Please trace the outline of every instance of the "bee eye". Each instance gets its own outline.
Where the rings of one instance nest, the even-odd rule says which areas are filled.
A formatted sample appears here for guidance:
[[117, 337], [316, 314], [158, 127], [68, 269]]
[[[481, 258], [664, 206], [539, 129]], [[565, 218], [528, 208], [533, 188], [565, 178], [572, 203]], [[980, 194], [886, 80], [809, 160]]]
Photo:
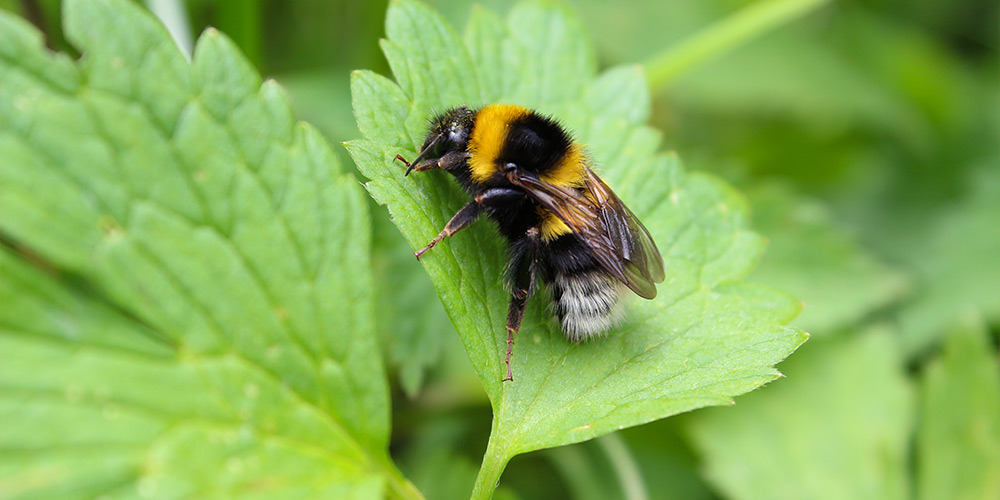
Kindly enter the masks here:
[[459, 126], [457, 126], [452, 128], [447, 136], [447, 142], [449, 145], [464, 148], [468, 138], [468, 130]]

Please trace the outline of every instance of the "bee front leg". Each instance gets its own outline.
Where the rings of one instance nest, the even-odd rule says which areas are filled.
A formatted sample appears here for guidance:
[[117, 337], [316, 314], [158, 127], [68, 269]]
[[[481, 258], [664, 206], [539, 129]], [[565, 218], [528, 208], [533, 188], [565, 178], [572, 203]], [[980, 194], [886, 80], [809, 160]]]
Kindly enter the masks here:
[[456, 233], [463, 229], [476, 220], [481, 212], [481, 205], [475, 201], [467, 204], [452, 217], [441, 232], [426, 246], [415, 253], [416, 258], [419, 260], [422, 255], [436, 245], [439, 241]]
[[464, 166], [470, 154], [464, 151], [452, 151], [439, 158], [430, 158], [408, 166], [407, 174], [411, 171], [421, 172], [438, 168], [446, 170], [450, 170]]
[[514, 253], [509, 270], [509, 275], [512, 291], [506, 327], [507, 333], [507, 346], [505, 360], [507, 368], [507, 374], [503, 381], [513, 381], [510, 361], [514, 340], [514, 336], [519, 330], [526, 309], [526, 305], [534, 286], [538, 249], [540, 245], [539, 231], [536, 227], [532, 227], [526, 232], [525, 239], [516, 243], [514, 249]]

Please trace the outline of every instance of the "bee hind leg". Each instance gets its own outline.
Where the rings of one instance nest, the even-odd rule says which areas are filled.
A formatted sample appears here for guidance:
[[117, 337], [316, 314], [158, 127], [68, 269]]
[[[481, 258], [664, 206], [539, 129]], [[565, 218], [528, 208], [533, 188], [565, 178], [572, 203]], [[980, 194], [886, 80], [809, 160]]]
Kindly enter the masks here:
[[518, 243], [514, 249], [514, 256], [508, 271], [512, 290], [506, 327], [507, 332], [505, 364], [507, 369], [507, 373], [503, 381], [513, 381], [510, 359], [512, 355], [515, 334], [519, 331], [528, 300], [534, 287], [537, 257], [537, 252], [540, 245], [539, 230], [533, 226], [527, 231], [525, 240]]

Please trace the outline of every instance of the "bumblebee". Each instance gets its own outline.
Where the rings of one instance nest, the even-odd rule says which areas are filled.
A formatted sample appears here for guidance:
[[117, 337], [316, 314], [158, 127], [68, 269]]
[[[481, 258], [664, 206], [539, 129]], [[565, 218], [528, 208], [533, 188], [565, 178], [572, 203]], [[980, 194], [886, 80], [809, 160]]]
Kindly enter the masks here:
[[594, 172], [581, 146], [553, 119], [518, 105], [492, 104], [476, 110], [464, 106], [451, 109], [431, 120], [430, 130], [416, 158], [411, 163], [396, 155], [407, 167], [405, 174], [443, 168], [473, 197], [424, 248], [414, 252], [418, 259], [443, 239], [454, 235], [485, 213], [509, 242], [510, 258], [505, 275], [511, 294], [507, 319], [506, 380], [513, 380], [510, 363], [515, 335], [519, 330], [528, 300], [540, 279], [549, 289], [553, 309], [567, 338], [575, 343], [602, 335], [623, 317], [622, 301], [627, 289], [644, 298], [653, 299], [657, 292], [655, 285], [665, 279], [662, 258], [646, 228]]

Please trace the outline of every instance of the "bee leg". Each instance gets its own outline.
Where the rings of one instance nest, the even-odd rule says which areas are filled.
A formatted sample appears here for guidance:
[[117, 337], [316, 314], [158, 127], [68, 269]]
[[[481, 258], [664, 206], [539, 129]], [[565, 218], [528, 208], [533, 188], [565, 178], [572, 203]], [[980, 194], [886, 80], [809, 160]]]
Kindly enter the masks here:
[[534, 287], [537, 257], [537, 252], [540, 245], [539, 230], [533, 226], [527, 231], [525, 239], [517, 243], [513, 249], [514, 255], [509, 269], [512, 292], [506, 327], [507, 331], [507, 345], [505, 361], [507, 368], [507, 374], [503, 381], [513, 381], [510, 361], [514, 340], [514, 335], [519, 331], [526, 308], [527, 302]]
[[513, 200], [525, 197], [524, 191], [507, 188], [491, 188], [476, 195], [474, 200], [466, 205], [456, 213], [441, 232], [425, 247], [414, 253], [418, 260], [426, 252], [436, 245], [439, 241], [456, 233], [470, 224], [477, 219], [483, 208], [502, 206]]
[[452, 217], [441, 232], [426, 246], [415, 253], [416, 258], [419, 260], [422, 255], [433, 247], [444, 238], [452, 235], [463, 229], [477, 219], [481, 212], [481, 205], [474, 201], [467, 204]]
[[438, 168], [446, 170], [451, 170], [455, 168], [463, 166], [470, 155], [467, 151], [452, 151], [439, 158], [432, 158], [421, 161], [409, 167], [408, 171], [413, 170], [421, 172]]
[[437, 163], [437, 167], [448, 171], [465, 166], [471, 154], [465, 151], [453, 151], [446, 154], [439, 159]]

